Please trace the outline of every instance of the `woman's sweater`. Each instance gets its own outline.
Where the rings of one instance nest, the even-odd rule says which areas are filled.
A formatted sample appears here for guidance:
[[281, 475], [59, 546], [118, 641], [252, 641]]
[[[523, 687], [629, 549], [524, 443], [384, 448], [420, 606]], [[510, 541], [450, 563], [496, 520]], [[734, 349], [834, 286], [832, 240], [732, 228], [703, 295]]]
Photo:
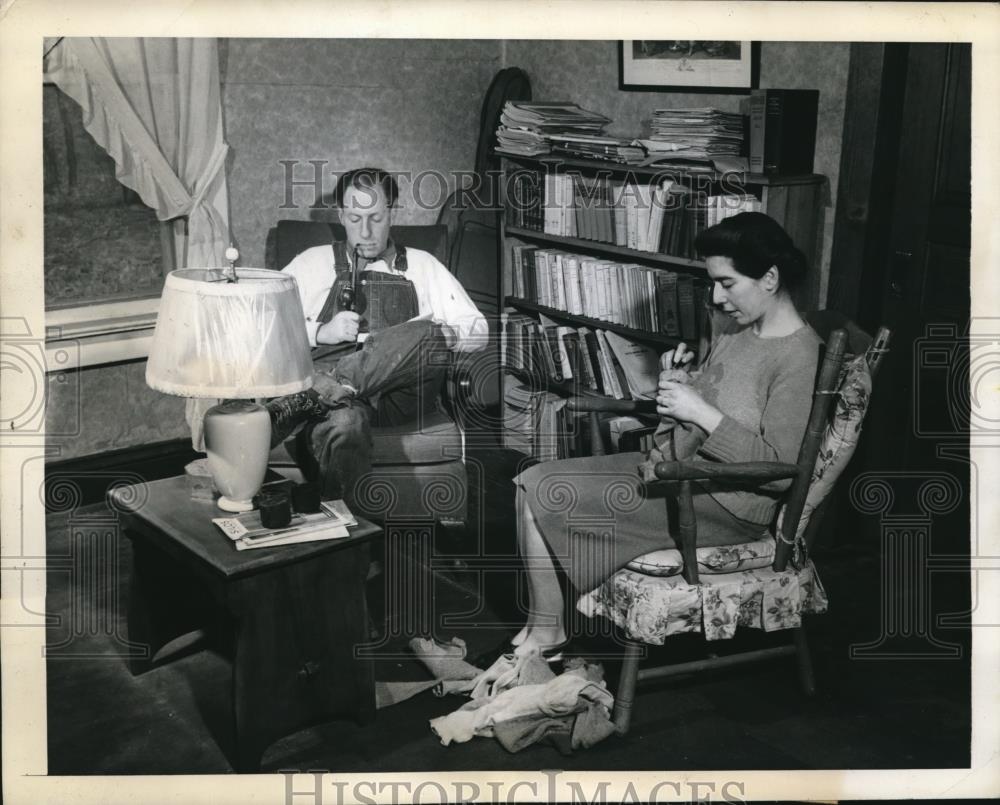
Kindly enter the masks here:
[[[677, 457], [682, 458], [697, 452], [698, 457], [721, 462], [774, 461], [795, 463], [808, 420], [816, 376], [820, 339], [810, 327], [804, 326], [790, 335], [772, 338], [760, 337], [749, 327], [721, 332], [715, 337], [708, 358], [692, 379], [691, 386], [724, 415], [721, 422], [707, 438], [704, 431], [694, 426], [673, 428], [665, 424], [657, 430], [657, 443], [662, 445], [671, 429]], [[731, 484], [704, 482], [699, 484], [737, 518], [766, 525], [774, 519], [777, 495], [789, 486], [790, 480], [769, 484], [765, 493], [747, 491]]]

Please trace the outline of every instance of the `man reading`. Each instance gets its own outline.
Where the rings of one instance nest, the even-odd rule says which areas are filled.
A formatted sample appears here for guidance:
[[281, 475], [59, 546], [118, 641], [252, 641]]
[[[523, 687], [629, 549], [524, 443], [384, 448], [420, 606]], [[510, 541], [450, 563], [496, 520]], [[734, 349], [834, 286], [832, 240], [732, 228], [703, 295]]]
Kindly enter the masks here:
[[[453, 351], [473, 351], [485, 346], [488, 329], [485, 319], [450, 271], [428, 252], [394, 244], [389, 234], [399, 186], [391, 175], [377, 168], [360, 168], [341, 175], [333, 194], [346, 232], [346, 243], [313, 247], [296, 256], [283, 270], [297, 279], [314, 361], [314, 388], [267, 404], [272, 416], [272, 444], [278, 444], [305, 423], [298, 435], [299, 459], [315, 465], [324, 498], [343, 497], [352, 505], [357, 481], [371, 466], [370, 425], [395, 426], [419, 421], [420, 414], [439, 404], [439, 391]], [[358, 350], [359, 337], [369, 326], [372, 331]], [[352, 290], [345, 298], [344, 285]]]

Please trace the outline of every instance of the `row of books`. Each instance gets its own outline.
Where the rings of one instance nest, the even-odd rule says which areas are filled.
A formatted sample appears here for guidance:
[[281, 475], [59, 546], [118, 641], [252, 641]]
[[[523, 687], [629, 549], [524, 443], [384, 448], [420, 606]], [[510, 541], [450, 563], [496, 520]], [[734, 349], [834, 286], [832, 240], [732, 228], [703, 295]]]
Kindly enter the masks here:
[[540, 461], [558, 460], [573, 456], [579, 417], [571, 414], [566, 410], [566, 399], [550, 392], [537, 390], [525, 384], [508, 383], [504, 395], [504, 418], [503, 443], [505, 448], [519, 451]]
[[[567, 410], [566, 398], [520, 383], [508, 383], [504, 397], [504, 424], [503, 435], [504, 447], [522, 452], [540, 461], [563, 459], [586, 453], [579, 451], [578, 446], [588, 424], [584, 418]], [[600, 428], [608, 431], [608, 444], [612, 452], [648, 452], [655, 444], [653, 436], [656, 427], [649, 422], [632, 417], [601, 417]]]
[[682, 183], [666, 179], [654, 185], [621, 177], [587, 176], [571, 173], [548, 173], [543, 176], [535, 174], [523, 175], [514, 188], [514, 202], [506, 206], [506, 224], [512, 226], [564, 237], [575, 237], [648, 252], [661, 253], [695, 259], [694, 240], [700, 232], [727, 217], [741, 212], [761, 210], [761, 201], [750, 193], [707, 194], [693, 191]]
[[560, 325], [542, 315], [539, 320], [523, 314], [509, 313], [503, 316], [503, 337], [501, 343], [501, 360], [503, 367], [535, 378], [562, 383], [572, 383], [576, 388], [588, 390], [616, 399], [654, 399], [657, 387], [660, 353], [654, 348], [625, 338], [613, 332], [595, 328]]
[[545, 307], [642, 331], [693, 341], [698, 339], [702, 315], [710, 297], [709, 285], [691, 275], [629, 263], [625, 263], [526, 244], [514, 243], [511, 248], [511, 295]]

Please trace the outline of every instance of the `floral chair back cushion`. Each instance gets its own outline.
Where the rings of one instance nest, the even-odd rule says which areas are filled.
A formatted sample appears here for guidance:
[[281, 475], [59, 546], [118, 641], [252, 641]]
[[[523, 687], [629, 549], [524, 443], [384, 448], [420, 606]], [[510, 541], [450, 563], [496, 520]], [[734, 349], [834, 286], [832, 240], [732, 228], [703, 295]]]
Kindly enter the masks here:
[[[857, 445], [872, 391], [872, 378], [866, 357], [863, 353], [849, 360], [842, 366], [834, 414], [824, 433], [820, 446], [803, 510], [796, 533], [796, 539], [802, 537], [812, 514], [830, 491], [853, 455]], [[779, 514], [777, 528], [780, 534], [784, 512], [784, 507]]]

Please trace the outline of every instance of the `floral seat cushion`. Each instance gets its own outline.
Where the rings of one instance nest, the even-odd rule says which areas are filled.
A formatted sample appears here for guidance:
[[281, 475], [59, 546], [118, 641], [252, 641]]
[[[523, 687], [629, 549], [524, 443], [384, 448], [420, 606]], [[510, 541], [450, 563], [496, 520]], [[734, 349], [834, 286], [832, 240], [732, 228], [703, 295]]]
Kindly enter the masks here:
[[[768, 534], [755, 542], [696, 550], [701, 582], [690, 585], [679, 575], [684, 562], [676, 549], [658, 550], [636, 558], [597, 588], [579, 597], [576, 608], [588, 617], [603, 616], [615, 623], [629, 638], [649, 644], [662, 645], [668, 636], [684, 632], [703, 632], [708, 640], [730, 639], [740, 625], [770, 631], [800, 627], [802, 615], [826, 612], [828, 600], [812, 561], [776, 573], [771, 567], [775, 546], [774, 537]], [[842, 371], [834, 414], [824, 433], [797, 533], [801, 537], [812, 513], [829, 492], [855, 451], [873, 384], [865, 355], [859, 355], [847, 362]], [[647, 461], [640, 469], [648, 481], [654, 461]], [[779, 514], [777, 528], [781, 527], [782, 510]]]
[[739, 626], [771, 631], [799, 627], [803, 614], [817, 614], [827, 611], [827, 597], [812, 562], [808, 561], [800, 570], [792, 568], [779, 573], [770, 568], [760, 568], [731, 573], [702, 576], [699, 584], [690, 585], [680, 576], [665, 577], [651, 576], [624, 568], [593, 590], [577, 599], [577, 609], [589, 617], [604, 616], [621, 628], [629, 638], [649, 644], [662, 645], [667, 637], [684, 632], [703, 632], [707, 640], [731, 639]]
[[[699, 571], [707, 574], [730, 573], [744, 570], [767, 567], [773, 563], [775, 548], [775, 540], [771, 535], [765, 533], [760, 539], [753, 542], [713, 547], [699, 547], [696, 552]], [[683, 570], [683, 559], [679, 550], [671, 548], [649, 552], [630, 561], [625, 567], [631, 570], [653, 576], [675, 576]]]

